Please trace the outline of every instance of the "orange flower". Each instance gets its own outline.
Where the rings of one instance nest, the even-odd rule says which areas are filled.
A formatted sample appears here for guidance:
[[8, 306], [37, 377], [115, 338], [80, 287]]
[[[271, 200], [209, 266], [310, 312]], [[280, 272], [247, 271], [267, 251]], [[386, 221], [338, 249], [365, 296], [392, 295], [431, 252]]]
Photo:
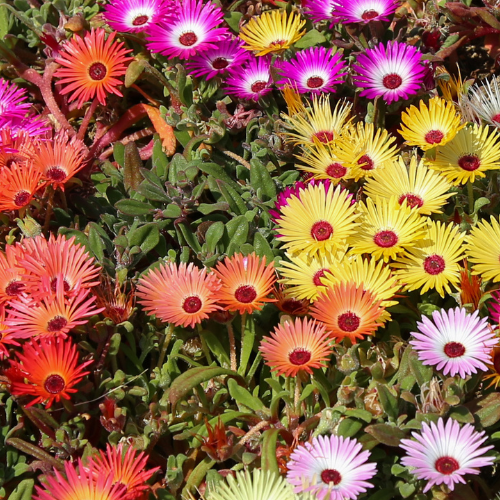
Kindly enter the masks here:
[[7, 325], [5, 325], [5, 309], [4, 305], [0, 305], [0, 358], [3, 356], [8, 357], [9, 355], [6, 345], [12, 345], [19, 346], [20, 344], [14, 340], [16, 337], [13, 333], [9, 333]]
[[22, 131], [17, 131], [14, 136], [10, 128], [5, 128], [0, 131], [0, 171], [5, 167], [10, 167], [14, 161], [17, 164], [25, 163], [34, 157], [34, 143], [31, 137]]
[[16, 353], [19, 361], [11, 361], [11, 367], [23, 376], [25, 380], [21, 381], [16, 376], [10, 385], [10, 392], [17, 396], [31, 395], [36, 397], [27, 406], [31, 406], [37, 403], [45, 403], [48, 409], [55, 401], [58, 402], [62, 399], [70, 399], [70, 394], [78, 391], [73, 387], [89, 372], [82, 370], [94, 361], [85, 362], [78, 366], [78, 353], [75, 345], [73, 345], [70, 339], [52, 338], [40, 338], [27, 343], [23, 347], [23, 353]]
[[287, 287], [281, 283], [273, 288], [272, 294], [276, 300], [276, 305], [280, 311], [293, 316], [304, 316], [308, 314], [309, 309], [310, 301], [306, 299], [298, 299], [289, 295], [287, 292]]
[[104, 317], [111, 319], [115, 324], [119, 324], [128, 320], [133, 313], [135, 300], [134, 285], [130, 285], [130, 291], [126, 293], [126, 284], [123, 285], [123, 291], [118, 279], [113, 286], [110, 276], [101, 276], [101, 282], [100, 286], [94, 288], [93, 292], [96, 297], [96, 303], [98, 307], [103, 307], [104, 309], [102, 313]]
[[241, 315], [245, 312], [250, 313], [255, 310], [260, 310], [265, 302], [275, 302], [277, 299], [267, 298], [271, 291], [275, 281], [275, 272], [273, 262], [266, 266], [266, 259], [265, 257], [260, 261], [258, 256], [254, 252], [245, 258], [242, 254], [235, 254], [232, 258], [226, 257], [223, 261], [218, 263], [214, 272], [220, 279], [222, 283], [222, 288], [216, 293], [217, 301], [221, 303], [227, 311], [239, 311]]
[[0, 210], [2, 212], [22, 209], [30, 203], [36, 191], [40, 188], [41, 172], [32, 165], [23, 163], [19, 164], [12, 162], [11, 167], [4, 167], [0, 172]]
[[483, 376], [483, 380], [490, 380], [490, 384], [487, 387], [487, 389], [494, 386], [496, 390], [500, 384], [500, 346], [497, 346], [492, 349], [491, 355], [492, 363], [487, 367], [491, 370], [489, 374]]
[[65, 44], [60, 56], [55, 60], [63, 67], [56, 71], [55, 76], [62, 79], [58, 82], [64, 85], [60, 93], [64, 95], [71, 92], [70, 101], [78, 100], [78, 107], [82, 106], [84, 102], [92, 100], [96, 97], [101, 104], [105, 104], [107, 92], [122, 96], [117, 87], [123, 83], [117, 77], [125, 75], [127, 63], [133, 58], [125, 56], [132, 51], [125, 49], [123, 43], [114, 41], [116, 33], [111, 33], [105, 41], [106, 32], [103, 28], [92, 29], [90, 33], [86, 33], [85, 37], [75, 36]]
[[384, 310], [380, 301], [376, 301], [373, 294], [352, 282], [347, 283], [342, 282], [329, 288], [319, 296], [312, 306], [311, 315], [318, 320], [324, 323], [328, 332], [335, 338], [341, 339], [348, 336], [352, 343], [356, 343], [356, 339], [360, 339], [375, 332], [382, 323], [378, 322]]
[[332, 343], [329, 334], [325, 330], [325, 326], [312, 320], [296, 318], [295, 323], [286, 321], [283, 325], [278, 325], [269, 337], [264, 338], [259, 348], [266, 364], [280, 375], [291, 377], [296, 375], [301, 370], [311, 374], [313, 368], [320, 368], [326, 366], [329, 357], [333, 351]]
[[19, 262], [22, 258], [24, 253], [23, 248], [18, 244], [13, 245], [5, 245], [5, 253], [0, 252], [0, 304], [16, 298], [25, 291], [26, 287], [23, 278], [26, 273], [25, 269]]

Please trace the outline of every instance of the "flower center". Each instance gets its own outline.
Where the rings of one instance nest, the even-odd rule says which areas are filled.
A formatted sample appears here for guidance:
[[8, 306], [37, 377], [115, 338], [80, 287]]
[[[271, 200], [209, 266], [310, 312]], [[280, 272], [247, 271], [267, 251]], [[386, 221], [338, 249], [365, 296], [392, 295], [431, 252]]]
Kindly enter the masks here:
[[321, 283], [321, 278], [324, 278], [326, 274], [324, 273], [329, 272], [330, 272], [329, 269], [324, 268], [316, 272], [313, 277], [313, 282], [315, 286], [324, 286], [322, 282]]
[[474, 171], [478, 169], [480, 167], [481, 163], [479, 159], [476, 155], [464, 155], [458, 160], [458, 164], [461, 169], [468, 171]]
[[301, 348], [297, 348], [289, 354], [289, 360], [291, 364], [298, 366], [306, 364], [311, 358], [311, 352], [305, 349]]
[[322, 87], [324, 84], [324, 79], [318, 76], [312, 76], [307, 80], [306, 85], [309, 89], [310, 88], [314, 89]]
[[334, 469], [327, 469], [322, 471], [321, 476], [322, 481], [326, 484], [332, 483], [336, 486], [337, 485], [341, 482], [342, 478], [341, 474], [336, 470]]
[[286, 312], [295, 316], [302, 312], [304, 308], [302, 303], [298, 300], [293, 298], [291, 298], [284, 300], [281, 304], [281, 308], [283, 312]]
[[188, 296], [184, 301], [182, 305], [182, 307], [186, 313], [190, 314], [194, 314], [200, 310], [202, 306], [202, 302], [199, 297], [195, 296]]
[[330, 131], [321, 131], [314, 134], [314, 138], [315, 136], [320, 142], [325, 144], [330, 142], [333, 141], [334, 137], [334, 133]]
[[[53, 278], [50, 285], [52, 292], [56, 292], [57, 290], [57, 284], [58, 280], [57, 278]], [[68, 282], [64, 277], [63, 280], [63, 290], [64, 292], [68, 292], [70, 289], [71, 288], [69, 283]]]
[[448, 456], [444, 456], [437, 459], [434, 465], [436, 470], [440, 473], [446, 475], [450, 475], [454, 472], [460, 468], [458, 461], [453, 458]]
[[273, 46], [280, 46], [280, 47], [286, 44], [287, 42], [287, 40], [280, 39], [275, 41], [270, 44], [271, 48]]
[[15, 280], [13, 281], [12, 281], [6, 286], [5, 290], [5, 294], [9, 296], [17, 296], [24, 290], [25, 286], [21, 281]]
[[51, 394], [59, 394], [65, 387], [65, 382], [61, 375], [53, 374], [48, 376], [44, 383], [45, 390]]
[[458, 342], [448, 342], [444, 347], [444, 351], [446, 355], [450, 358], [454, 358], [463, 356], [466, 351], [464, 345]]
[[497, 352], [497, 353], [493, 355], [493, 366], [496, 372], [500, 374], [500, 352]]
[[106, 77], [107, 73], [107, 69], [105, 65], [99, 62], [96, 62], [91, 65], [88, 70], [89, 75], [92, 80], [96, 81], [100, 81], [104, 79]]
[[326, 170], [326, 174], [333, 178], [337, 178], [335, 179], [341, 178], [346, 175], [348, 169], [339, 163], [334, 163], [330, 165], [329, 165]]
[[414, 194], [409, 193], [401, 196], [398, 201], [401, 206], [406, 199], [407, 205], [408, 207], [413, 208], [418, 208], [422, 207], [424, 203], [423, 199], [419, 196]]
[[132, 23], [133, 26], [141, 26], [147, 23], [149, 19], [150, 18], [146, 15], [140, 15], [133, 20]]
[[215, 69], [220, 70], [225, 68], [229, 65], [229, 61], [226, 58], [222, 57], [217, 57], [212, 63], [212, 67]]
[[179, 38], [179, 42], [183, 45], [187, 47], [193, 46], [198, 40], [198, 38], [194, 32], [190, 31], [190, 32], [183, 33]]
[[401, 77], [397, 74], [393, 73], [386, 75], [383, 78], [382, 82], [385, 87], [390, 90], [396, 89], [401, 86], [401, 85], [403, 81]]
[[330, 238], [334, 231], [332, 225], [326, 221], [319, 221], [314, 224], [311, 229], [311, 236], [317, 241], [322, 241], [326, 240]]
[[67, 319], [61, 316], [56, 316], [50, 320], [47, 324], [47, 331], [51, 333], [56, 333], [61, 331], [68, 323]]
[[53, 166], [48, 169], [45, 173], [46, 177], [50, 180], [54, 181], [55, 182], [61, 182], [66, 179], [67, 175], [66, 171], [62, 168], [58, 166]]
[[379, 14], [377, 11], [373, 10], [368, 10], [362, 13], [361, 17], [364, 20], [369, 20], [373, 19], [379, 15]]
[[435, 144], [439, 143], [443, 139], [444, 135], [441, 131], [437, 130], [430, 130], [425, 136], [425, 141], [429, 144]]
[[444, 271], [445, 267], [445, 263], [444, 259], [440, 256], [435, 254], [427, 257], [424, 261], [423, 265], [425, 272], [431, 275], [435, 275], [439, 274]]
[[13, 202], [16, 207], [22, 207], [26, 205], [30, 199], [31, 197], [31, 193], [25, 190], [19, 190], [15, 195], [13, 199]]
[[349, 311], [342, 314], [338, 317], [338, 325], [341, 330], [349, 333], [353, 332], [357, 330], [360, 324], [360, 318], [354, 313]]
[[372, 159], [368, 155], [364, 155], [358, 160], [357, 164], [361, 166], [361, 169], [368, 171], [373, 169], [374, 167], [374, 163]]
[[258, 93], [264, 90], [267, 86], [267, 82], [263, 81], [255, 81], [251, 86], [251, 91], [255, 93]]
[[498, 123], [500, 123], [500, 113], [498, 114], [497, 114], [491, 118], [492, 121]]
[[380, 247], [385, 248], [392, 247], [397, 244], [398, 240], [398, 236], [393, 231], [388, 230], [384, 231], [379, 231], [373, 238], [374, 243]]
[[250, 285], [243, 285], [238, 288], [235, 292], [235, 297], [238, 302], [247, 304], [252, 302], [257, 298], [257, 293], [254, 287]]

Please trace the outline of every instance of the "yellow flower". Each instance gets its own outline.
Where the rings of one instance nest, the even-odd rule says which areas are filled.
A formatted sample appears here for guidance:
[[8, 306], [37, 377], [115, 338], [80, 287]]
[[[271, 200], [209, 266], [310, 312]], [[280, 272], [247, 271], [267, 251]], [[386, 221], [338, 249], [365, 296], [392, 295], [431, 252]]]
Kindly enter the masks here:
[[273, 10], [262, 13], [259, 17], [250, 19], [248, 24], [243, 27], [240, 33], [240, 38], [248, 44], [243, 47], [248, 50], [257, 51], [257, 56], [263, 56], [269, 53], [276, 52], [280, 52], [288, 48], [305, 34], [305, 30], [301, 31], [306, 22], [302, 19], [298, 13], [292, 12], [289, 16], [285, 10]]

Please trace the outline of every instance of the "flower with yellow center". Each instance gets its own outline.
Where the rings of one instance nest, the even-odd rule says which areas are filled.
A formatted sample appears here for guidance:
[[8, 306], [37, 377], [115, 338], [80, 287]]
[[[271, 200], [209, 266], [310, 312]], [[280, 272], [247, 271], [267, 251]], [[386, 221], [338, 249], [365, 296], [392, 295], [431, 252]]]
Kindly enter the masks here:
[[404, 124], [399, 131], [402, 136], [410, 146], [417, 146], [424, 150], [428, 150], [438, 146], [442, 146], [454, 138], [457, 132], [466, 125], [461, 123], [461, 117], [457, 113], [453, 104], [438, 97], [434, 97], [429, 101], [428, 106], [422, 99], [418, 108], [412, 105], [409, 109], [402, 113], [401, 119]]
[[475, 124], [460, 130], [452, 141], [437, 150], [435, 159], [427, 158], [426, 162], [430, 167], [444, 176], [454, 185], [464, 184], [475, 181], [476, 177], [480, 178], [485, 177], [486, 171], [500, 168], [500, 132], [496, 129], [490, 131], [489, 126], [480, 126]]
[[356, 233], [348, 241], [352, 248], [351, 252], [355, 254], [369, 253], [376, 259], [382, 259], [386, 262], [402, 253], [409, 248], [415, 245], [418, 240], [424, 237], [425, 233], [426, 218], [420, 216], [418, 212], [407, 206], [406, 200], [401, 206], [395, 197], [391, 197], [389, 200], [377, 197], [375, 201], [368, 197], [365, 204], [359, 203], [359, 209], [362, 214], [361, 224]]
[[448, 192], [452, 186], [448, 181], [427, 167], [413, 155], [408, 169], [401, 156], [396, 162], [389, 163], [384, 169], [374, 171], [373, 177], [367, 179], [365, 186], [365, 193], [372, 198], [378, 197], [388, 199], [394, 195], [401, 205], [405, 200], [408, 206], [415, 209], [422, 215], [429, 215], [442, 212], [441, 207], [447, 203], [448, 198], [455, 194]]
[[292, 253], [302, 253], [309, 258], [317, 255], [324, 256], [334, 253], [345, 244], [346, 238], [353, 234], [357, 225], [356, 220], [358, 216], [356, 209], [352, 202], [350, 193], [338, 186], [334, 189], [321, 183], [314, 185], [310, 184], [306, 189], [301, 190], [298, 197], [293, 195], [288, 200], [288, 204], [281, 208], [282, 216], [277, 221], [278, 238], [284, 242], [283, 248]]
[[259, 17], [253, 18], [241, 29], [240, 38], [246, 42], [245, 49], [257, 52], [256, 56], [263, 56], [270, 53], [277, 52], [281, 52], [288, 48], [305, 34], [305, 30], [301, 30], [306, 22], [298, 13], [294, 12], [289, 14], [284, 10], [270, 10], [262, 13]]
[[457, 289], [460, 281], [460, 274], [461, 268], [459, 262], [463, 257], [463, 244], [465, 233], [460, 232], [459, 227], [451, 223], [447, 226], [439, 222], [432, 221], [429, 225], [426, 237], [416, 243], [415, 247], [408, 249], [407, 255], [399, 258], [392, 266], [396, 269], [396, 275], [407, 290], [415, 290], [421, 288], [420, 293], [435, 289], [442, 297], [453, 292], [450, 285]]

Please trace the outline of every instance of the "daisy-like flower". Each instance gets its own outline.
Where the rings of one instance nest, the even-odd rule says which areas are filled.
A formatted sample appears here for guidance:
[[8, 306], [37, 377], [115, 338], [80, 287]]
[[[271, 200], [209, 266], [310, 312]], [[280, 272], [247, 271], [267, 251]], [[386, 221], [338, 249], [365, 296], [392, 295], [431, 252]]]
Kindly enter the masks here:
[[421, 288], [421, 295], [429, 290], [435, 289], [442, 297], [453, 292], [451, 287], [457, 288], [460, 281], [460, 274], [461, 268], [459, 263], [463, 258], [463, 244], [465, 233], [460, 232], [459, 227], [451, 223], [447, 225], [440, 222], [431, 221], [427, 229], [427, 233], [422, 240], [417, 241], [415, 245], [407, 249], [406, 255], [400, 257], [392, 265], [396, 270], [396, 275], [407, 290], [415, 290]]
[[414, 440], [406, 439], [401, 440], [400, 447], [406, 451], [407, 455], [400, 460], [404, 466], [412, 467], [411, 472], [419, 479], [423, 479], [428, 481], [423, 491], [427, 492], [435, 485], [445, 484], [450, 490], [454, 490], [455, 485], [459, 483], [466, 484], [464, 474], [479, 474], [479, 468], [492, 465], [495, 460], [495, 456], [484, 456], [486, 452], [494, 446], [480, 446], [488, 439], [484, 431], [480, 432], [475, 431], [472, 425], [466, 424], [462, 428], [456, 420], [449, 418], [445, 424], [443, 419], [439, 418], [437, 422], [423, 422], [421, 432], [411, 432]]
[[10, 119], [23, 119], [31, 105], [26, 102], [26, 94], [24, 90], [20, 88], [14, 83], [1, 78], [0, 81], [0, 117]]
[[382, 325], [381, 316], [384, 310], [379, 300], [370, 292], [353, 282], [342, 282], [327, 288], [316, 300], [311, 307], [311, 315], [316, 319], [324, 323], [327, 330], [333, 338], [341, 339], [348, 337], [353, 344], [367, 336], [372, 334]]
[[236, 72], [231, 74], [225, 81], [225, 89], [226, 93], [234, 95], [239, 98], [252, 100], [256, 101], [271, 92], [273, 83], [271, 75], [271, 60], [268, 58], [256, 58], [252, 57], [240, 68]]
[[42, 487], [36, 486], [36, 494], [33, 500], [84, 500], [88, 499], [97, 500], [123, 500], [126, 489], [125, 485], [118, 484], [112, 485], [113, 475], [102, 475], [97, 478], [95, 478], [92, 472], [83, 466], [80, 458], [78, 458], [78, 471], [71, 461], [64, 461], [65, 475], [61, 474], [58, 470], [54, 470], [55, 477], [46, 474], [46, 484]]
[[349, 2], [343, 2], [335, 1], [334, 14], [341, 18], [343, 23], [367, 23], [371, 21], [390, 21], [389, 17], [395, 12], [399, 2], [396, 0], [352, 0]]
[[[491, 351], [491, 363], [487, 365], [489, 370], [488, 374], [483, 376], [483, 380], [485, 381], [489, 380], [490, 382], [487, 388], [494, 387], [497, 389], [500, 384], [500, 346], [496, 345]], [[498, 321], [495, 322], [498, 323]]]
[[35, 396], [35, 398], [27, 404], [28, 407], [38, 403], [44, 403], [49, 409], [54, 402], [58, 402], [62, 399], [70, 400], [71, 394], [78, 392], [75, 387], [88, 372], [83, 370], [94, 361], [91, 360], [78, 365], [78, 353], [76, 347], [70, 339], [52, 338], [40, 338], [24, 344], [22, 353], [16, 353], [18, 361], [11, 361], [11, 365], [25, 380], [13, 380], [10, 385], [10, 392], [17, 396]]
[[153, 25], [157, 24], [164, 20], [170, 14], [172, 14], [173, 3], [169, 0], [113, 0], [111, 3], [105, 6], [104, 17], [111, 28], [117, 31], [137, 33], [145, 31]]
[[496, 217], [490, 216], [490, 223], [486, 220], [480, 220], [476, 226], [472, 228], [471, 232], [467, 238], [466, 253], [468, 261], [472, 263], [472, 274], [479, 275], [485, 280], [493, 280], [494, 283], [500, 281], [500, 225]]
[[4, 324], [6, 313], [5, 307], [2, 303], [0, 306], [0, 360], [3, 357], [8, 358], [9, 356], [8, 345], [19, 346], [20, 344], [16, 341], [16, 337], [13, 333], [8, 331], [8, 327]]
[[382, 259], [386, 262], [395, 257], [416, 244], [417, 240], [422, 239], [426, 232], [426, 220], [404, 202], [401, 206], [395, 197], [391, 197], [389, 200], [376, 197], [375, 202], [370, 198], [366, 198], [366, 204], [361, 202], [359, 208], [362, 214], [361, 225], [349, 241], [352, 246], [352, 253], [359, 254], [369, 253], [376, 259]]
[[286, 321], [283, 325], [279, 325], [275, 328], [270, 337], [264, 337], [259, 348], [267, 365], [280, 376], [294, 377], [301, 371], [312, 374], [312, 369], [324, 367], [333, 352], [333, 348], [331, 340], [323, 325], [312, 320], [297, 318], [294, 323]]
[[137, 295], [146, 312], [154, 314], [162, 321], [172, 323], [177, 326], [192, 327], [209, 317], [209, 314], [221, 308], [216, 303], [216, 294], [222, 285], [212, 274], [208, 274], [206, 269], [200, 270], [191, 263], [188, 267], [184, 264], [176, 268], [175, 264], [170, 263], [154, 271], [144, 278], [140, 279], [137, 289]]
[[356, 164], [353, 173], [356, 181], [364, 177], [371, 177], [376, 169], [381, 169], [397, 160], [397, 146], [394, 144], [396, 139], [385, 130], [379, 129], [375, 130], [374, 124], [359, 122], [356, 126], [347, 130], [340, 142], [347, 141], [343, 149], [351, 152], [353, 158], [356, 158]]
[[386, 45], [380, 43], [372, 49], [368, 49], [357, 57], [357, 63], [352, 67], [358, 74], [353, 76], [354, 83], [363, 89], [360, 95], [373, 99], [381, 95], [388, 104], [401, 99], [408, 99], [411, 95], [415, 95], [421, 87], [426, 67], [421, 63], [421, 54], [415, 47], [395, 41], [389, 41]]
[[226, 257], [223, 261], [218, 262], [214, 271], [217, 277], [221, 280], [222, 286], [216, 293], [216, 299], [227, 311], [239, 311], [241, 315], [246, 312], [251, 313], [255, 310], [260, 310], [266, 302], [272, 302], [276, 300], [268, 297], [275, 282], [275, 271], [273, 262], [267, 265], [265, 256], [260, 260], [257, 254], [253, 253], [245, 257], [241, 254], [236, 254], [231, 257]]
[[395, 162], [389, 163], [382, 169], [374, 171], [372, 177], [368, 178], [364, 189], [366, 194], [371, 198], [380, 197], [388, 200], [394, 196], [400, 205], [406, 201], [407, 206], [417, 210], [422, 215], [430, 215], [434, 213], [442, 213], [441, 209], [447, 202], [448, 198], [454, 194], [449, 192], [451, 185], [448, 181], [427, 167], [413, 155], [410, 160], [409, 168], [401, 157]]
[[350, 194], [339, 186], [334, 189], [326, 189], [324, 184], [310, 185], [306, 189], [300, 192], [300, 197], [293, 196], [289, 199], [288, 204], [281, 209], [282, 217], [277, 220], [278, 238], [285, 243], [282, 247], [293, 253], [303, 253], [310, 257], [317, 255], [322, 256], [335, 253], [338, 249], [344, 246], [346, 238], [354, 233], [357, 223], [355, 222], [358, 217], [355, 206], [351, 202]]
[[336, 0], [324, 0], [320, 2], [316, 0], [302, 0], [302, 5], [304, 10], [304, 14], [311, 19], [314, 23], [319, 23], [323, 21], [330, 21], [332, 24], [339, 21], [338, 17], [335, 14], [335, 10]]
[[108, 92], [122, 97], [122, 93], [117, 89], [123, 82], [118, 78], [125, 75], [128, 62], [133, 59], [126, 55], [132, 51], [124, 48], [123, 42], [115, 42], [116, 33], [112, 32], [105, 40], [106, 31], [101, 28], [93, 29], [83, 37], [75, 35], [70, 41], [65, 43], [59, 57], [55, 59], [62, 67], [56, 71], [55, 76], [60, 78], [59, 83], [62, 84], [61, 95], [70, 94], [69, 101], [76, 101], [79, 108], [86, 102], [96, 98], [100, 104], [105, 104]]
[[127, 291], [127, 281], [121, 283], [116, 278], [114, 285], [110, 276], [101, 274], [100, 280], [101, 284], [92, 290], [96, 298], [96, 305], [105, 309], [101, 312], [103, 316], [112, 320], [117, 325], [130, 319], [134, 311], [135, 295], [135, 287], [129, 282], [130, 291]]
[[297, 89], [299, 93], [309, 93], [320, 94], [324, 92], [335, 92], [335, 85], [340, 84], [343, 77], [347, 74], [341, 52], [335, 51], [331, 48], [327, 50], [323, 47], [313, 47], [299, 52], [290, 61], [284, 62], [279, 65], [279, 71], [281, 74], [281, 79], [277, 81], [277, 85], [284, 85], [288, 84]]
[[12, 245], [5, 245], [5, 252], [0, 252], [0, 304], [10, 301], [20, 296], [26, 290], [25, 277], [27, 273], [24, 267], [20, 264], [20, 260], [24, 257], [24, 251], [21, 245], [16, 244]]
[[309, 310], [310, 301], [306, 299], [297, 299], [288, 293], [289, 288], [281, 283], [273, 288], [272, 294], [276, 301], [275, 306], [281, 311], [291, 316], [303, 317], [308, 314]]
[[492, 301], [488, 303], [488, 312], [492, 322], [498, 325], [500, 324], [500, 291], [498, 290], [491, 293]]
[[428, 105], [422, 100], [419, 105], [419, 109], [413, 105], [402, 113], [401, 119], [404, 124], [399, 131], [402, 136], [410, 146], [417, 146], [425, 151], [437, 147], [444, 145], [454, 138], [457, 132], [466, 125], [461, 123], [461, 118], [452, 103], [438, 97], [434, 97], [429, 101]]
[[10, 128], [5, 128], [0, 131], [0, 172], [5, 167], [9, 167], [14, 163], [19, 165], [28, 163], [30, 160], [34, 159], [36, 142], [26, 133], [16, 133]]
[[192, 75], [209, 79], [219, 76], [224, 75], [228, 72], [236, 70], [242, 66], [248, 58], [249, 54], [246, 50], [242, 48], [242, 42], [238, 39], [227, 39], [217, 43], [215, 47], [195, 55], [186, 62], [186, 68]]
[[30, 204], [35, 194], [41, 187], [40, 183], [42, 174], [37, 168], [30, 164], [18, 164], [14, 162], [9, 167], [4, 167], [0, 172], [0, 210], [2, 212], [22, 209]]
[[294, 491], [298, 493], [310, 491], [318, 500], [356, 500], [360, 494], [365, 492], [374, 485], [367, 481], [374, 477], [376, 473], [376, 463], [367, 462], [370, 456], [370, 451], [363, 451], [362, 446], [357, 440], [334, 435], [320, 436], [313, 438], [312, 442], [299, 445], [290, 456], [288, 465], [287, 481], [295, 487]]
[[479, 126], [475, 124], [459, 131], [453, 140], [437, 150], [435, 159], [427, 158], [426, 162], [430, 167], [446, 177], [454, 185], [466, 184], [468, 182], [474, 182], [476, 178], [485, 177], [485, 171], [500, 168], [500, 134], [497, 128], [490, 131], [489, 126]]
[[270, 53], [277, 52], [281, 52], [288, 48], [297, 41], [305, 34], [306, 30], [300, 30], [305, 26], [306, 21], [302, 19], [298, 13], [294, 12], [289, 14], [284, 10], [272, 10], [263, 12], [260, 16], [252, 18], [241, 30], [239, 36], [247, 44], [243, 47], [248, 50], [257, 52], [256, 56], [263, 56]]
[[300, 191], [305, 189], [307, 187], [303, 182], [299, 181], [293, 184], [292, 186], [288, 186], [282, 191], [277, 195], [277, 199], [275, 203], [275, 210], [270, 210], [269, 212], [272, 216], [273, 220], [276, 221], [281, 217], [281, 207], [288, 205], [288, 200], [294, 195], [300, 198]]
[[141, 497], [150, 487], [147, 482], [151, 477], [160, 467], [156, 467], [148, 470], [144, 470], [148, 460], [148, 456], [143, 452], [138, 453], [131, 445], [125, 452], [122, 443], [116, 446], [106, 445], [106, 452], [100, 451], [99, 455], [90, 457], [88, 467], [93, 474], [95, 478], [112, 476], [112, 484], [123, 484], [126, 488], [126, 494], [124, 498], [130, 500]]
[[491, 362], [491, 349], [499, 342], [486, 318], [478, 318], [478, 311], [468, 315], [465, 309], [458, 307], [454, 309], [434, 311], [432, 315], [433, 321], [426, 317], [422, 317], [422, 322], [417, 322], [418, 332], [412, 332], [414, 339], [410, 342], [424, 365], [435, 366], [437, 370], [442, 371], [444, 375], [453, 377], [458, 373], [463, 380], [466, 376], [487, 370], [486, 364]]
[[11, 130], [13, 137], [20, 135], [26, 135], [30, 137], [44, 139], [47, 133], [51, 131], [51, 127], [43, 117], [36, 115], [29, 115], [22, 119], [16, 118], [18, 117], [13, 118], [6, 116], [0, 116], [0, 130], [7, 128]]
[[254, 469], [251, 474], [248, 470], [236, 472], [235, 476], [228, 474], [223, 482], [218, 482], [216, 488], [210, 492], [207, 500], [291, 500], [296, 500], [292, 489], [285, 479], [278, 474], [270, 471], [266, 471], [258, 469]]
[[500, 83], [496, 76], [491, 79], [482, 81], [482, 86], [478, 83], [470, 87], [467, 101], [468, 107], [472, 112], [473, 115], [487, 123], [498, 128], [500, 127]]
[[203, 0], [183, 0], [176, 3], [175, 17], [156, 25], [152, 25], [149, 30], [148, 43], [148, 50], [162, 54], [169, 58], [178, 57], [184, 60], [189, 59], [199, 53], [217, 47], [217, 43], [227, 37], [229, 33], [226, 28], [217, 28], [223, 21], [223, 11], [210, 1], [204, 5]]

